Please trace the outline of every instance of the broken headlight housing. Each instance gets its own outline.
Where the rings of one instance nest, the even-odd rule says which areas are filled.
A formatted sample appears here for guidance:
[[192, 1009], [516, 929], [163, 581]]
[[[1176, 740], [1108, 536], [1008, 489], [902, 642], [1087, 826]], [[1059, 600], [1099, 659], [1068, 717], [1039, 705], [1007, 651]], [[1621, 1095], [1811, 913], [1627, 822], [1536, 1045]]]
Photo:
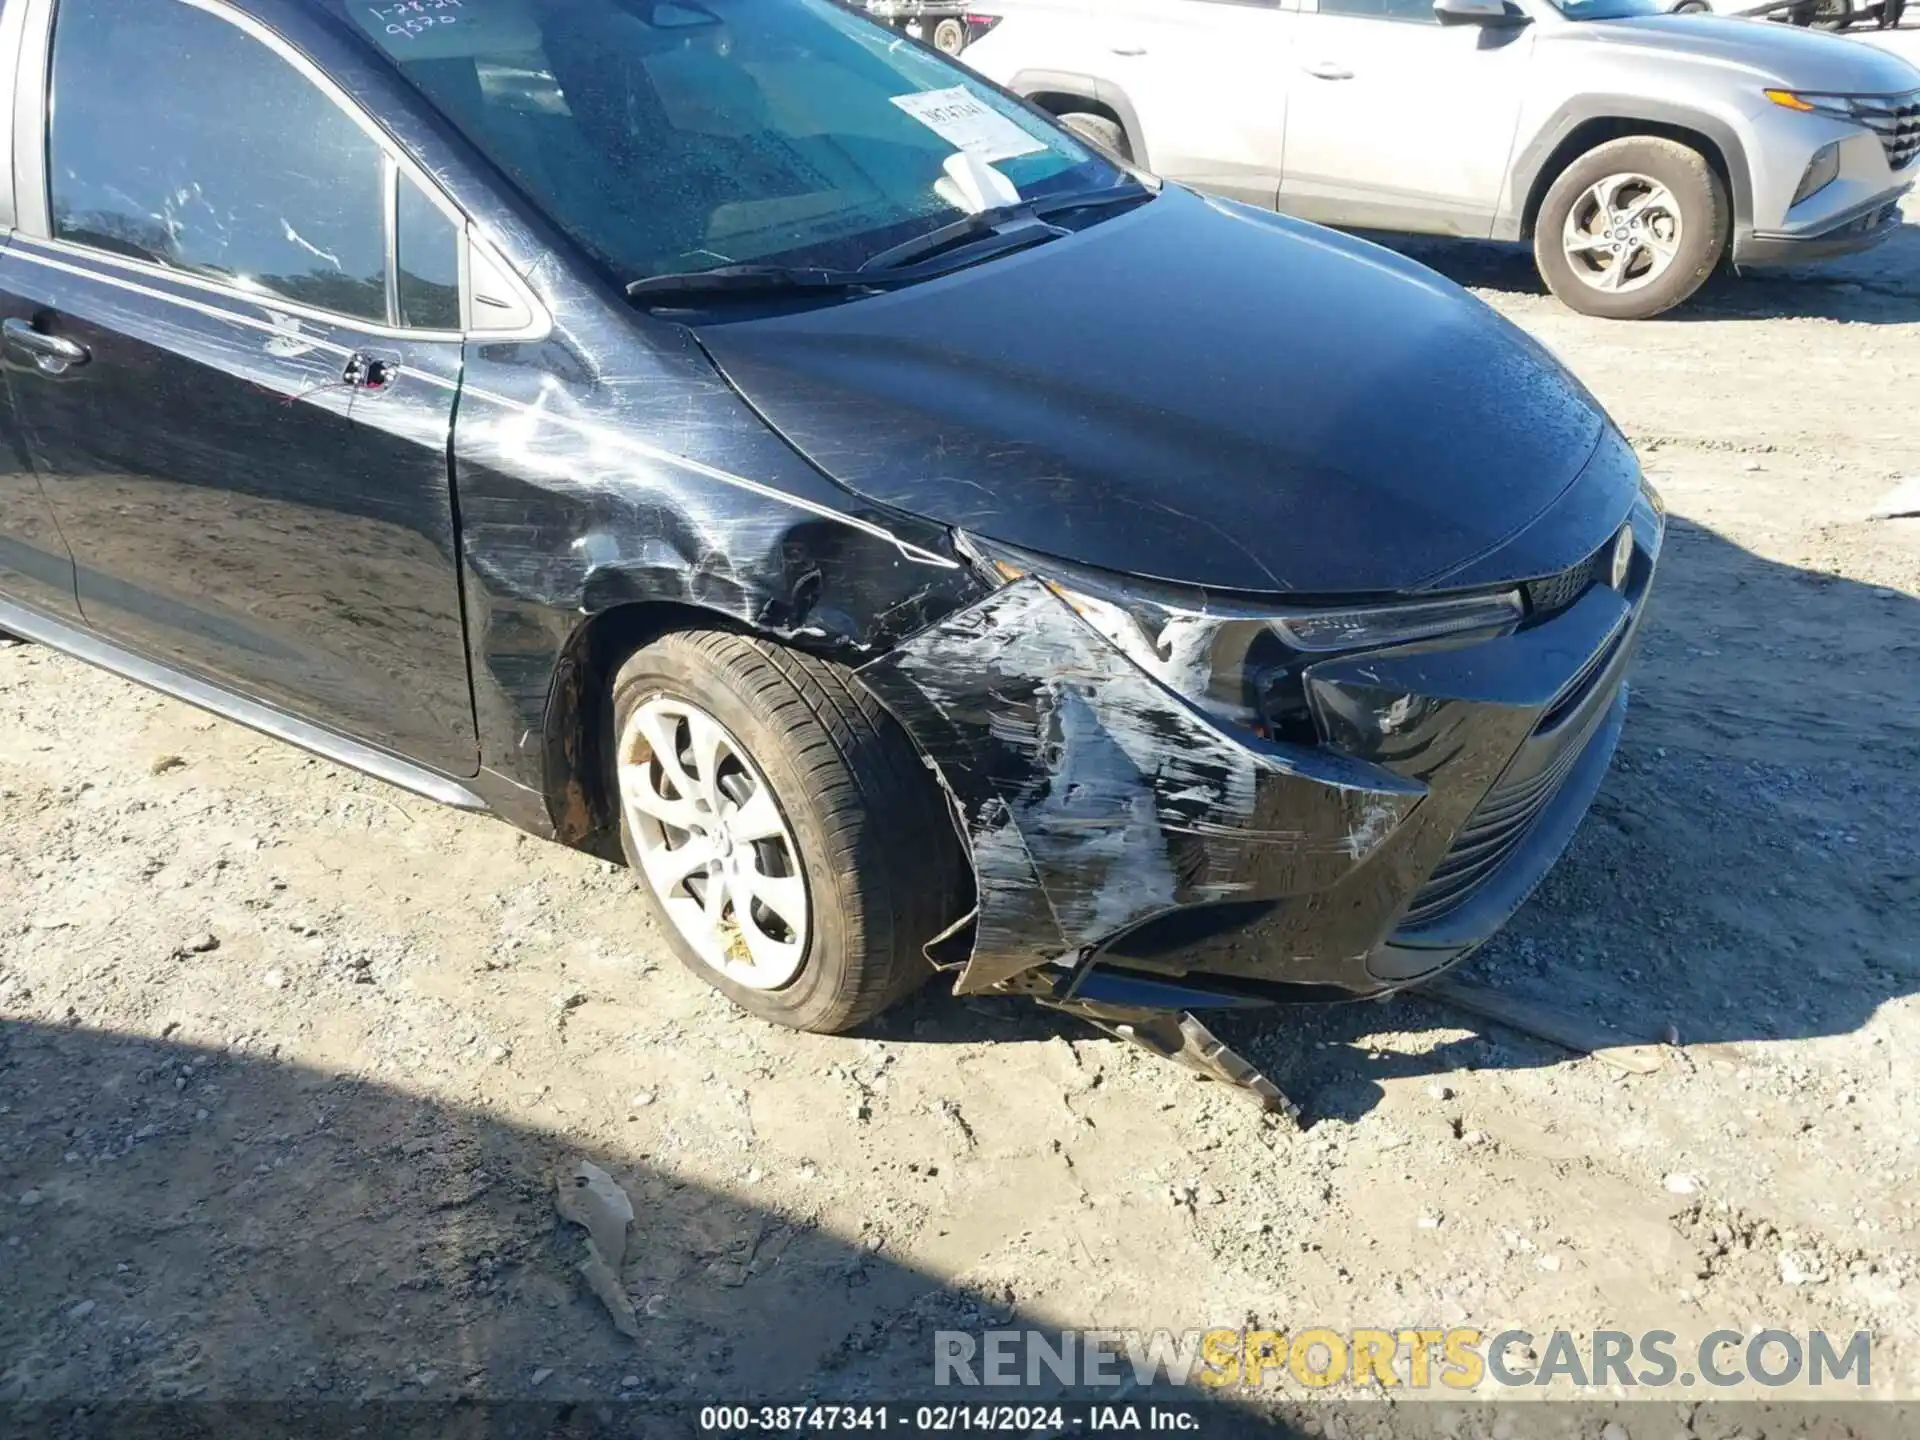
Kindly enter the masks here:
[[1306, 701], [1301, 675], [1306, 666], [1331, 656], [1413, 645], [1471, 643], [1512, 632], [1526, 614], [1522, 595], [1514, 589], [1400, 602], [1325, 606], [1287, 606], [1111, 574], [962, 533], [959, 546], [987, 581], [1002, 586], [1030, 577], [1042, 582], [1145, 672], [1216, 717], [1270, 739], [1311, 745], [1320, 739]]

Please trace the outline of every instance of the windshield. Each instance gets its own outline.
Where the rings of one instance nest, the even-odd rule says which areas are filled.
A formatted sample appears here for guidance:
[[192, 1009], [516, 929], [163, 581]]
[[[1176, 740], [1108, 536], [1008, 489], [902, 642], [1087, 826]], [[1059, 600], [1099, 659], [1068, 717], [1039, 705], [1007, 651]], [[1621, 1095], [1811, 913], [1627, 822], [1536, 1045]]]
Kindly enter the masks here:
[[1550, 0], [1556, 9], [1569, 20], [1578, 21], [1608, 20], [1667, 13], [1671, 7], [1667, 0]]
[[1067, 135], [930, 51], [822, 0], [332, 0], [416, 88], [577, 242], [625, 281], [747, 262], [841, 267], [988, 205], [1111, 187], [1126, 177]]

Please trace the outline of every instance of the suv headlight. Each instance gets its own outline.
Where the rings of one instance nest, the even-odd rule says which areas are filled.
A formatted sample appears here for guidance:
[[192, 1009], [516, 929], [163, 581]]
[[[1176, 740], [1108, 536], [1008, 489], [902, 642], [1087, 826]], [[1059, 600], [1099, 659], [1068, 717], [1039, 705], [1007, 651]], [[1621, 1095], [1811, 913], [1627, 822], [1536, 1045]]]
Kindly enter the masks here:
[[1784, 108], [1805, 113], [1815, 113], [1850, 122], [1858, 122], [1860, 118], [1850, 98], [1844, 95], [1807, 93], [1768, 88], [1764, 93], [1767, 99]]
[[1334, 655], [1425, 643], [1467, 643], [1512, 632], [1526, 613], [1522, 596], [1516, 589], [1391, 604], [1295, 607], [1216, 597], [1200, 589], [1121, 577], [963, 533], [958, 543], [984, 577], [998, 586], [1031, 577], [1043, 583], [1150, 676], [1217, 717], [1271, 739], [1310, 744], [1318, 741], [1299, 674], [1307, 665]]

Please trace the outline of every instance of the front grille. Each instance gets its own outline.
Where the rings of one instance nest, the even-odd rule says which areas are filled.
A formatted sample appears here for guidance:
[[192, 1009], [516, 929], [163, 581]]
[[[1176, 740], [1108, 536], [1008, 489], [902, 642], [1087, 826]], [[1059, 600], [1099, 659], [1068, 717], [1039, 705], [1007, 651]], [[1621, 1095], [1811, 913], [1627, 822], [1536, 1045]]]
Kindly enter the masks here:
[[1584, 742], [1565, 745], [1549, 765], [1513, 785], [1497, 784], [1472, 814], [1450, 850], [1415, 899], [1401, 923], [1400, 929], [1416, 929], [1457, 909], [1509, 859], [1566, 778], [1584, 749]]
[[1854, 96], [1850, 103], [1855, 115], [1879, 136], [1890, 168], [1898, 172], [1910, 164], [1920, 152], [1920, 89], [1903, 95], [1887, 96]]
[[[1522, 756], [1482, 799], [1431, 876], [1414, 899], [1400, 925], [1401, 930], [1420, 929], [1459, 908], [1509, 860], [1587, 750], [1604, 719], [1608, 706], [1598, 703], [1589, 717], [1577, 724], [1568, 723], [1571, 715], [1586, 702], [1627, 637], [1620, 633], [1593, 656], [1536, 725], [1529, 747], [1552, 742], [1556, 747], [1543, 760], [1522, 750]], [[1564, 724], [1567, 730], [1550, 742], [1544, 740]]]
[[1536, 617], [1549, 616], [1567, 608], [1584, 593], [1594, 579], [1602, 558], [1600, 551], [1556, 575], [1529, 582], [1523, 587], [1529, 611]]

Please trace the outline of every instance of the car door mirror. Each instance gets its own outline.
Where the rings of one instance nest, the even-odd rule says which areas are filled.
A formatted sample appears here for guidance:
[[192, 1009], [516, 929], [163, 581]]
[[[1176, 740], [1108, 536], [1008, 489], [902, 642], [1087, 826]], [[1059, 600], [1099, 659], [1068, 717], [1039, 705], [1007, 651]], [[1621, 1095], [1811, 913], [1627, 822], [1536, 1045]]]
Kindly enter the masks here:
[[1432, 11], [1441, 25], [1476, 25], [1486, 27], [1512, 27], [1528, 24], [1528, 16], [1505, 0], [1433, 0]]

